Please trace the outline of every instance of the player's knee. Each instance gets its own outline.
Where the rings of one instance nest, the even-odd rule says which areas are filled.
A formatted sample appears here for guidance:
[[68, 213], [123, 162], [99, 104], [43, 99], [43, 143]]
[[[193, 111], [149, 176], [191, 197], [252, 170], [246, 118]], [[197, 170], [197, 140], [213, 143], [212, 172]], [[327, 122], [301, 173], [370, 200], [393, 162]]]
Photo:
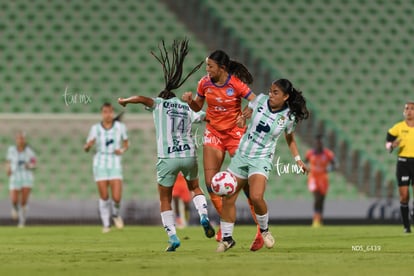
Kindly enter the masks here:
[[250, 199], [253, 205], [259, 205], [263, 203], [264, 201], [263, 195], [259, 193], [250, 193]]

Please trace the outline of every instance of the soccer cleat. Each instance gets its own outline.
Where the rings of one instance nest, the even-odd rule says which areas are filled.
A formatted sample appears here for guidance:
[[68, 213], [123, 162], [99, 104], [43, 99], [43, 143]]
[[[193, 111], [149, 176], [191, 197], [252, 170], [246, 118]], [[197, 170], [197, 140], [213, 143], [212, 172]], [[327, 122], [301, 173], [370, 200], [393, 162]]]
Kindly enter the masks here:
[[322, 225], [322, 223], [318, 220], [313, 220], [312, 227], [315, 228], [320, 228]]
[[270, 249], [271, 247], [272, 249], [275, 243], [275, 239], [274, 238], [269, 231], [264, 231], [266, 232], [262, 232], [262, 235], [264, 243], [265, 246]]
[[168, 241], [169, 245], [166, 249], [165, 251], [168, 252], [172, 252], [176, 250], [180, 245], [180, 241], [178, 237], [176, 235], [172, 235], [172, 237], [171, 235]]
[[203, 226], [206, 237], [210, 238], [214, 236], [215, 235], [215, 231], [210, 222], [207, 215], [206, 214], [202, 214], [200, 220], [200, 224]]
[[18, 218], [18, 211], [16, 209], [12, 208], [11, 213], [11, 217], [13, 220], [17, 220]]
[[408, 227], [409, 228], [404, 228], [404, 233], [408, 234], [411, 233], [411, 229]]
[[231, 248], [235, 246], [236, 242], [232, 239], [228, 241], [223, 241], [219, 242], [218, 246], [216, 250], [216, 252], [220, 252], [218, 253], [224, 252]]
[[103, 227], [102, 232], [103, 234], [108, 233], [109, 233], [111, 229], [109, 228], [111, 227]]
[[222, 237], [221, 229], [220, 226], [215, 236], [216, 241], [219, 242], [221, 241]]
[[264, 244], [264, 242], [262, 234], [258, 231], [255, 237], [255, 239], [251, 245], [250, 248], [251, 251], [256, 251], [262, 248]]
[[124, 223], [122, 217], [120, 216], [113, 216], [113, 220], [114, 224], [117, 229], [122, 229], [124, 227]]

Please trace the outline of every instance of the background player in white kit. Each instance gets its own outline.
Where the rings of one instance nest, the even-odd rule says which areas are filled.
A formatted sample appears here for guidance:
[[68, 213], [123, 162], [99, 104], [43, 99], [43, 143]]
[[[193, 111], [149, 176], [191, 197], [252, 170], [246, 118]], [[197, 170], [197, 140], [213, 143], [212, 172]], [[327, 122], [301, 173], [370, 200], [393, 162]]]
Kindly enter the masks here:
[[[264, 199], [264, 194], [268, 178], [273, 166], [273, 159], [278, 139], [284, 133], [286, 141], [297, 164], [306, 173], [308, 169], [301, 160], [294, 137], [294, 129], [296, 124], [309, 116], [305, 99], [300, 91], [296, 90], [288, 79], [280, 79], [273, 82], [269, 91], [269, 95], [260, 94], [253, 101], [249, 103], [249, 107], [253, 112], [251, 117], [252, 119], [245, 134], [243, 136], [235, 155], [231, 160], [228, 170], [236, 177], [239, 184], [235, 193], [228, 197], [223, 197], [223, 210], [220, 224], [223, 236], [223, 240], [218, 245], [217, 252], [224, 252], [235, 245], [232, 235], [236, 218], [236, 211], [235, 202], [240, 191], [245, 185], [249, 185], [249, 194], [256, 213], [256, 217], [266, 248], [272, 248], [275, 242], [273, 237], [269, 231], [268, 226], [269, 217], [268, 212], [267, 205]], [[239, 124], [245, 124], [245, 119], [243, 115], [239, 118]]]
[[[124, 224], [120, 212], [120, 204], [122, 196], [122, 173], [121, 156], [128, 148], [128, 139], [126, 126], [118, 120], [120, 116], [114, 117], [114, 113], [113, 106], [109, 103], [104, 103], [101, 108], [102, 122], [96, 124], [91, 127], [84, 149], [87, 153], [93, 145], [96, 145], [96, 153], [93, 160], [93, 174], [98, 187], [100, 197], [99, 202], [99, 206], [100, 214], [103, 226], [103, 233], [110, 232], [110, 222], [111, 212], [114, 223], [117, 228], [123, 228]], [[111, 210], [111, 200], [109, 199], [108, 188], [111, 187], [112, 199], [112, 213]]]
[[33, 186], [34, 177], [33, 176], [33, 171], [36, 167], [36, 156], [33, 150], [27, 144], [25, 134], [24, 132], [17, 132], [15, 139], [15, 145], [11, 146], [8, 148], [6, 160], [7, 160], [6, 167], [7, 174], [9, 177], [9, 187], [12, 206], [12, 217], [14, 220], [18, 220], [18, 227], [25, 227], [26, 217], [26, 208], [31, 190]]
[[188, 40], [184, 40], [180, 42], [174, 41], [172, 48], [173, 57], [169, 63], [170, 58], [163, 42], [163, 49], [160, 48], [160, 58], [153, 54], [162, 65], [164, 70], [165, 88], [155, 99], [142, 96], [135, 96], [128, 98], [119, 98], [118, 103], [124, 106], [130, 103], [137, 103], [144, 104], [148, 110], [152, 111], [156, 130], [158, 158], [157, 167], [157, 175], [158, 189], [160, 200], [160, 205], [161, 217], [164, 228], [169, 238], [169, 245], [165, 251], [175, 251], [180, 245], [180, 241], [176, 233], [174, 213], [172, 209], [172, 194], [173, 186], [177, 177], [180, 172], [184, 175], [189, 189], [193, 194], [193, 202], [200, 216], [200, 222], [204, 229], [205, 235], [209, 238], [214, 236], [215, 232], [209, 221], [207, 209], [207, 203], [203, 191], [199, 188], [198, 167], [195, 144], [192, 137], [191, 128], [194, 121], [200, 120], [199, 115], [191, 110], [187, 103], [181, 102], [172, 91], [182, 85], [188, 77], [199, 69], [202, 63], [197, 66], [182, 80], [181, 79], [184, 59], [188, 52]]

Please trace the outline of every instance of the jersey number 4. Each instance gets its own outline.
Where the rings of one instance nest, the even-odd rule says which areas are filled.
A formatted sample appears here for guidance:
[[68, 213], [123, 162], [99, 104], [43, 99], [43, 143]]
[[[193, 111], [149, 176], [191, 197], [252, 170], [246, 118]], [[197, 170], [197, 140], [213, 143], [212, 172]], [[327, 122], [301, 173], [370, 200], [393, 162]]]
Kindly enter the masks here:
[[186, 129], [186, 127], [185, 120], [180, 118], [173, 117], [172, 116], [171, 121], [172, 132], [179, 132], [184, 133]]

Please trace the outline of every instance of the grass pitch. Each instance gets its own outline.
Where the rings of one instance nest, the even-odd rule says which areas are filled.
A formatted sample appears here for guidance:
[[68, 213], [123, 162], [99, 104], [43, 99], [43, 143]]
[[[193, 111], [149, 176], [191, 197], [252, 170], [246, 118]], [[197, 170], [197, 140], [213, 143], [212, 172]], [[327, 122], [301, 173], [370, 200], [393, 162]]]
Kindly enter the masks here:
[[414, 256], [414, 234], [402, 234], [401, 226], [325, 226], [316, 230], [306, 226], [272, 226], [271, 230], [276, 238], [276, 247], [270, 250], [265, 248], [257, 252], [250, 252], [249, 247], [255, 233], [255, 226], [236, 226], [234, 236], [237, 246], [221, 254], [215, 252], [217, 244], [214, 239], [205, 238], [201, 227], [189, 227], [177, 232], [182, 242], [176, 252], [163, 252], [167, 245], [167, 237], [162, 227], [128, 226], [122, 230], [114, 230], [107, 234], [100, 234], [101, 227], [85, 226], [30, 226], [23, 229], [12, 227], [0, 227], [0, 275], [148, 275], [152, 276], [165, 275], [223, 275], [227, 276], [236, 275], [352, 275], [412, 275]]

